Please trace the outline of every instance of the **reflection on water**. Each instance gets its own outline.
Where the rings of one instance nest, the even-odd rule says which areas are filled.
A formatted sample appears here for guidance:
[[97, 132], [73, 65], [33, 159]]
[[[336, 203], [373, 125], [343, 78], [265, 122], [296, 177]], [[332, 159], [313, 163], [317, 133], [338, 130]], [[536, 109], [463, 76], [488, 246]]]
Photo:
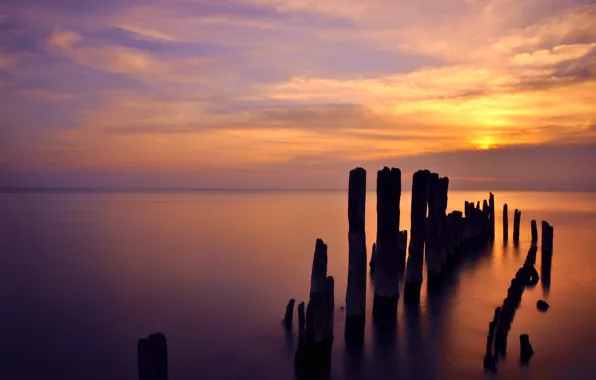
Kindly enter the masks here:
[[[0, 379], [136, 379], [136, 339], [159, 330], [167, 335], [171, 379], [251, 379], [292, 378], [296, 338], [286, 335], [280, 324], [288, 298], [307, 301], [314, 243], [319, 236], [329, 245], [329, 274], [335, 277], [336, 316], [332, 374], [334, 379], [433, 378], [477, 378], [481, 375], [486, 331], [495, 307], [502, 303], [511, 279], [524, 260], [530, 244], [529, 221], [546, 219], [555, 226], [555, 244], [550, 281], [525, 292], [509, 335], [508, 359], [499, 365], [500, 377], [519, 378], [519, 334], [528, 333], [535, 351], [530, 367], [522, 371], [526, 379], [583, 378], [594, 372], [596, 297], [595, 269], [596, 196], [591, 194], [513, 192], [495, 193], [498, 222], [504, 202], [523, 211], [519, 246], [501, 244], [502, 227], [497, 223], [496, 240], [486, 253], [465, 262], [439, 294], [427, 297], [424, 285], [420, 306], [406, 310], [400, 299], [396, 330], [378, 333], [372, 323], [372, 291], [369, 283], [367, 298], [368, 309], [364, 349], [361, 355], [349, 355], [343, 341], [345, 315], [338, 309], [345, 304], [348, 258], [347, 192], [256, 192], [86, 193], [0, 194], [0, 338]], [[376, 234], [375, 195], [369, 191], [366, 220], [369, 251]], [[483, 199], [488, 193], [450, 191], [449, 210], [463, 208], [464, 200]], [[402, 193], [401, 227], [409, 228], [410, 193]], [[535, 303], [543, 297], [552, 306], [546, 314], [537, 313]]]

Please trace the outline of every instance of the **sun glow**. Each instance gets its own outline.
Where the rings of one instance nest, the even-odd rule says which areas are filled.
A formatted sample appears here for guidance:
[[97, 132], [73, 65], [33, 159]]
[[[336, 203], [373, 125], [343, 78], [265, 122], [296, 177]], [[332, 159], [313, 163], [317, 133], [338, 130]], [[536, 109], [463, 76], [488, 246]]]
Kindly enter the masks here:
[[495, 147], [496, 145], [496, 141], [493, 137], [489, 136], [481, 136], [480, 138], [476, 139], [473, 143], [477, 149], [484, 150], [488, 150]]

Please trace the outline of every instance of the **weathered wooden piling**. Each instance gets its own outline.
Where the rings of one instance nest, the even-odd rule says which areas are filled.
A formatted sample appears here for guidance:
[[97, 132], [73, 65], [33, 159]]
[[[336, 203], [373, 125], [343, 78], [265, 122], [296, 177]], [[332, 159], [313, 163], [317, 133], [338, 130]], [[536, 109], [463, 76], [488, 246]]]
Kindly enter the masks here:
[[541, 251], [543, 255], [548, 253], [548, 255], [552, 254], [553, 248], [553, 241], [554, 229], [547, 221], [542, 221], [542, 232]]
[[537, 225], [536, 221], [532, 219], [531, 224], [531, 246], [533, 247], [537, 247], [538, 236]]
[[503, 207], [503, 241], [506, 242], [508, 241], [508, 205], [505, 203]]
[[399, 258], [399, 264], [400, 270], [405, 270], [406, 262], [407, 245], [408, 239], [408, 231], [404, 230], [399, 232], [399, 238], [398, 240], [399, 244], [398, 249], [399, 255], [398, 260]]
[[429, 182], [428, 203], [428, 234], [426, 238], [425, 253], [427, 272], [427, 280], [430, 287], [436, 287], [440, 284], [442, 279], [440, 250], [441, 240], [441, 214], [440, 216], [441, 201], [440, 176], [436, 173], [431, 173]]
[[345, 333], [347, 339], [358, 339], [363, 338], [365, 321], [366, 295], [366, 247], [365, 224], [366, 186], [366, 171], [362, 168], [357, 168], [350, 171], [349, 178], [348, 212], [349, 228], [348, 241], [349, 239], [349, 255], [348, 278], [346, 297], [346, 318]]
[[375, 262], [374, 282], [373, 318], [379, 325], [393, 325], [396, 317], [397, 309], [397, 301], [399, 297], [399, 257], [398, 247], [399, 225], [399, 205], [401, 194], [401, 170], [394, 168], [385, 167], [377, 173], [377, 236]]
[[441, 266], [441, 275], [443, 275], [447, 264], [447, 256], [450, 244], [450, 239], [447, 222], [447, 214], [446, 212], [448, 204], [449, 177], [441, 177], [439, 180], [439, 217], [440, 221], [439, 226], [440, 226], [439, 233], [439, 255]]
[[[535, 286], [539, 279], [538, 273], [534, 267], [535, 263], [537, 249], [536, 246], [532, 246], [529, 251], [523, 266], [516, 273], [507, 292], [507, 296], [504, 300], [501, 308], [499, 308], [499, 318], [494, 318], [491, 324], [494, 329], [489, 329], [494, 332], [494, 337], [495, 357], [505, 357], [507, 348], [507, 338], [516, 310], [521, 303], [522, 295], [526, 287], [530, 287]], [[491, 369], [491, 358], [485, 355], [484, 365], [486, 369]]]
[[429, 170], [420, 170], [413, 174], [411, 213], [411, 224], [410, 239], [406, 271], [406, 278], [404, 290], [404, 301], [418, 302], [420, 297], [420, 291], [423, 279], [423, 270], [425, 235], [425, 222], [426, 218], [428, 193], [431, 174]]
[[305, 306], [304, 302], [301, 302], [298, 306], [298, 330], [299, 344], [304, 341], [305, 337], [305, 329], [306, 325], [305, 312]]
[[377, 253], [376, 247], [376, 243], [373, 243], [371, 251], [371, 256], [369, 264], [370, 272], [373, 276], [376, 268], [376, 251]]
[[541, 278], [544, 288], [547, 292], [550, 287], [551, 279], [552, 258], [553, 248], [554, 232], [554, 228], [547, 221], [542, 221], [542, 230], [541, 253]]
[[334, 310], [334, 278], [327, 275], [327, 246], [321, 239], [317, 239], [315, 247], [311, 277], [310, 298], [306, 310], [305, 327], [300, 326], [304, 317], [304, 304], [299, 305], [299, 335], [303, 332], [303, 338], [299, 340], [299, 344], [295, 356], [295, 370], [300, 378], [309, 379], [321, 379], [329, 377], [331, 362], [331, 354], [333, 338]]
[[515, 243], [519, 243], [520, 228], [521, 216], [521, 211], [515, 208], [514, 212], [514, 216], [513, 235], [513, 242]]
[[529, 340], [529, 336], [526, 334], [521, 334], [520, 337], [520, 361], [523, 365], [524, 364], [528, 363], [532, 356], [533, 356], [534, 352]]
[[167, 345], [166, 339], [164, 334], [160, 332], [149, 335], [149, 338], [143, 338], [138, 341], [137, 353], [138, 363], [138, 370], [139, 380], [168, 380], [168, 368]]
[[290, 299], [286, 307], [285, 314], [283, 321], [284, 328], [289, 331], [291, 331], [293, 322], [293, 313], [295, 301], [295, 299]]
[[493, 192], [489, 193], [489, 209], [490, 227], [490, 231], [489, 235], [491, 241], [494, 241], [495, 235], [495, 204], [494, 197]]

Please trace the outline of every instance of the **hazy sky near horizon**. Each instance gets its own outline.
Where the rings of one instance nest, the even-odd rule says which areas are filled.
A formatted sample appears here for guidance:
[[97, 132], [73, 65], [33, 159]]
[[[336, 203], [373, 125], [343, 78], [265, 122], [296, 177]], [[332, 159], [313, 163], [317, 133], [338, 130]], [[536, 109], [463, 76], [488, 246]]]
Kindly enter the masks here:
[[[401, 167], [406, 180], [416, 168], [430, 168], [453, 178], [452, 185], [459, 188], [562, 189], [596, 190], [596, 1], [589, 0], [177, 0], [5, 0], [0, 3], [0, 186], [283, 188], [341, 188], [347, 186], [347, 170], [358, 165], [374, 171], [384, 165]], [[374, 186], [374, 176], [369, 174], [369, 186]]]

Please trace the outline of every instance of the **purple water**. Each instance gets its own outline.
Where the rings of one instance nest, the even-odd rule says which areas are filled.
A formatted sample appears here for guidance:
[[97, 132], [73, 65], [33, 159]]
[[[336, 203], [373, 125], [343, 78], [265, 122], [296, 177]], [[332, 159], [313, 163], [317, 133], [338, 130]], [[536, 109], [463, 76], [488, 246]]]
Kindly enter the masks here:
[[[440, 296], [427, 299], [424, 287], [419, 312], [406, 312], [400, 299], [395, 335], [379, 334], [372, 325], [372, 288], [367, 295], [368, 310], [364, 354], [359, 360], [347, 355], [343, 341], [344, 314], [338, 308], [345, 304], [348, 256], [347, 191], [331, 192], [251, 191], [201, 191], [193, 192], [39, 192], [0, 194], [0, 379], [137, 379], [136, 339], [161, 330], [168, 338], [170, 379], [293, 379], [293, 357], [297, 336], [286, 336], [280, 324], [288, 298], [307, 300], [315, 238], [322, 237], [329, 246], [329, 274], [335, 277], [336, 322], [331, 375], [332, 379], [439, 378], [475, 379], [483, 377], [538, 379], [592, 379], [596, 371], [596, 253], [596, 194], [562, 193], [496, 192], [497, 220], [501, 220], [502, 203], [508, 202], [512, 224], [514, 207], [523, 210], [520, 248], [502, 244], [502, 226], [497, 222], [496, 241], [478, 259], [464, 263]], [[556, 227], [551, 289], [547, 291], [540, 285], [525, 292], [509, 335], [508, 359], [498, 364], [499, 375], [483, 375], [482, 363], [487, 329], [495, 307], [501, 304], [513, 275], [523, 263], [530, 244], [529, 220], [547, 220]], [[529, 333], [535, 354], [527, 368], [518, 365], [520, 333]], [[464, 201], [488, 198], [488, 192], [449, 192], [449, 209], [462, 209]], [[369, 252], [376, 233], [375, 194], [367, 193], [367, 236]], [[405, 192], [401, 201], [401, 229], [409, 228], [410, 193]], [[545, 315], [536, 311], [536, 300], [546, 299], [552, 307]]]

